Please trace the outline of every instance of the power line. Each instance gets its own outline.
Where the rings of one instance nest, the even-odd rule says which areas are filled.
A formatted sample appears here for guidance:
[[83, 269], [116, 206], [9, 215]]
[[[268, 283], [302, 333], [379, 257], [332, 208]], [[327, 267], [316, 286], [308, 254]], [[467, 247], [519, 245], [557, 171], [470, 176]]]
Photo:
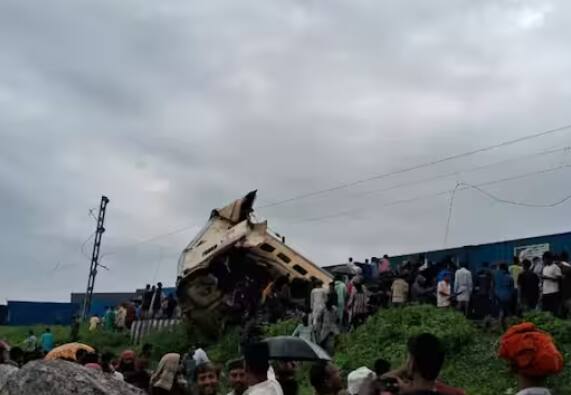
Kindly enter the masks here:
[[149, 238], [138, 241], [133, 243], [118, 247], [116, 249], [111, 251], [104, 254], [106, 256], [114, 255], [120, 253], [120, 251], [133, 248], [141, 245], [146, 244], [159, 239], [181, 233], [196, 226], [192, 224], [169, 232], [156, 235]]
[[500, 203], [513, 205], [518, 206], [534, 208], [550, 208], [555, 207], [562, 204], [571, 199], [571, 194], [561, 199], [551, 203], [543, 204], [529, 203], [509, 200], [497, 197], [497, 196], [483, 189], [478, 186], [465, 183], [460, 183], [466, 186], [477, 191], [495, 201]]
[[[472, 172], [500, 165], [509, 162], [526, 158], [551, 154], [571, 150], [571, 146], [566, 146], [561, 148], [556, 148], [540, 151], [535, 153], [499, 161], [493, 163], [475, 167], [470, 169], [452, 172], [416, 181], [394, 185], [386, 188], [367, 191], [358, 195], [363, 196], [375, 193], [385, 192], [400, 188], [458, 175], [459, 174]], [[171, 236], [188, 230], [196, 226], [194, 223], [175, 230], [153, 236], [133, 243], [118, 247], [111, 251], [104, 254], [106, 256], [118, 254], [122, 251], [137, 247], [159, 239]], [[512, 144], [523, 140], [541, 136], [571, 127], [570, 125], [557, 129], [553, 129], [542, 133], [529, 136], [525, 136], [519, 139], [511, 140]], [[354, 209], [345, 211], [326, 217], [331, 218], [339, 216], [345, 216], [361, 209]], [[276, 202], [265, 205], [259, 207], [259, 209], [265, 208], [280, 204], [285, 201], [276, 201]], [[488, 147], [470, 152], [473, 153], [482, 152], [493, 148]], [[462, 154], [458, 154], [453, 157], [447, 157], [451, 159], [440, 159], [438, 163], [458, 157]], [[301, 222], [313, 222], [302, 219]], [[511, 142], [505, 142], [500, 144], [506, 145]], [[412, 167], [411, 170], [403, 170], [398, 172], [412, 171]], [[500, 147], [498, 143], [494, 148]], [[320, 219], [325, 217], [317, 217]]]
[[562, 148], [544, 150], [530, 154], [522, 155], [514, 158], [510, 158], [479, 166], [463, 170], [455, 171], [415, 181], [398, 184], [383, 188], [375, 189], [355, 194], [349, 197], [358, 196], [367, 196], [373, 194], [391, 191], [393, 190], [416, 185], [436, 180], [443, 179], [462, 174], [470, 173], [497, 166], [519, 160], [562, 152], [571, 151], [571, 146], [566, 146]]
[[90, 234], [90, 235], [81, 245], [81, 249], [80, 247], [81, 253], [82, 255], [87, 258], [90, 259], [90, 258], [85, 251], [85, 248], [87, 244], [94, 236], [96, 232], [95, 231]]
[[[564, 146], [566, 147], [555, 149], [550, 149], [537, 152], [503, 160], [480, 166], [464, 170], [456, 171], [414, 181], [398, 184], [383, 188], [366, 191], [353, 196], [367, 196], [373, 194], [387, 192], [398, 189], [412, 186], [450, 177], [473, 172], [493, 167], [514, 161], [533, 157], [546, 155], [561, 152], [565, 152], [571, 150], [571, 146]], [[340, 212], [329, 217], [330, 218], [347, 215], [362, 210], [359, 208], [349, 210]]]
[[[552, 172], [566, 168], [570, 168], [571, 165], [561, 165], [559, 166], [540, 170], [519, 175], [490, 181], [475, 185], [475, 187], [482, 187], [493, 185], [525, 178], [535, 176], [546, 174]], [[402, 199], [388, 202], [374, 208], [384, 208], [416, 201], [429, 198], [447, 195], [453, 192], [453, 189], [435, 193], [419, 195], [415, 197], [407, 199]], [[303, 219], [297, 222], [290, 223], [293, 225], [309, 222], [320, 222], [324, 220], [350, 215], [365, 210], [362, 208], [355, 208], [357, 209], [347, 210], [322, 216]], [[458, 188], [457, 191], [462, 191], [474, 187], [465, 185]], [[571, 199], [571, 197], [563, 200], [565, 201]]]
[[453, 211], [453, 207], [456, 193], [458, 189], [461, 185], [462, 184], [458, 182], [454, 188], [451, 193], [448, 212], [448, 216], [445, 230], [444, 241], [444, 247], [446, 247], [448, 239], [451, 221]]
[[518, 138], [487, 146], [461, 153], [452, 155], [446, 157], [405, 168], [399, 169], [369, 177], [355, 180], [351, 182], [341, 184], [327, 188], [314, 191], [294, 196], [268, 204], [259, 207], [259, 209], [274, 207], [295, 201], [300, 200], [319, 195], [349, 188], [354, 186], [395, 175], [406, 173], [423, 168], [432, 166], [449, 161], [466, 157], [500, 148], [522, 142], [571, 129], [571, 124], [524, 136]]

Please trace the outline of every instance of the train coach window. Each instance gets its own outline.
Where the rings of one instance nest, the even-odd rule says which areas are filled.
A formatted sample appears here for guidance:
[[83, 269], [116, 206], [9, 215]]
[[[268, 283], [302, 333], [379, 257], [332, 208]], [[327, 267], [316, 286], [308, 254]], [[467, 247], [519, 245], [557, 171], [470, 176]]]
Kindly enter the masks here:
[[302, 275], [303, 275], [307, 274], [307, 270], [306, 270], [302, 267], [298, 265], [294, 265], [293, 268], [295, 270]]
[[265, 243], [260, 246], [260, 248], [264, 251], [272, 253], [275, 249], [274, 247], [266, 243]]
[[217, 244], [215, 245], [211, 247], [210, 247], [204, 251], [202, 255], [205, 256], [209, 254], [217, 248]]
[[280, 254], [277, 254], [277, 257], [281, 259], [283, 262], [287, 263], [291, 262], [291, 259], [289, 257], [282, 253], [278, 253]]

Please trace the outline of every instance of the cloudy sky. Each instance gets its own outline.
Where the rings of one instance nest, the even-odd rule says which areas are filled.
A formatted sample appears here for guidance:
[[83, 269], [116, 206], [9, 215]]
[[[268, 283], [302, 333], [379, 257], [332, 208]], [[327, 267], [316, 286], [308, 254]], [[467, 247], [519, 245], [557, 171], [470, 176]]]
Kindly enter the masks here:
[[[62, 0], [4, 0], [0, 2], [0, 303], [7, 299], [68, 301], [70, 292], [85, 290], [94, 221], [88, 210], [98, 206], [101, 193], [110, 197], [102, 263], [110, 268], [98, 274], [96, 291], [127, 291], [151, 281], [175, 282], [177, 255], [206, 220], [210, 211], [253, 189], [259, 189], [258, 206], [443, 158], [571, 123], [571, 55], [569, 48], [571, 2], [567, 1], [465, 0], [238, 1]], [[320, 265], [385, 253], [396, 254], [569, 230], [571, 202], [551, 208], [532, 208], [502, 204], [473, 189], [456, 188], [448, 238], [445, 242], [451, 192], [459, 182], [478, 186], [503, 199], [535, 204], [549, 204], [570, 195], [571, 128], [542, 137], [314, 196], [258, 210], [258, 216], [269, 220], [271, 228], [286, 235], [289, 243]], [[144, 243], [140, 241], [185, 228], [177, 233]]]

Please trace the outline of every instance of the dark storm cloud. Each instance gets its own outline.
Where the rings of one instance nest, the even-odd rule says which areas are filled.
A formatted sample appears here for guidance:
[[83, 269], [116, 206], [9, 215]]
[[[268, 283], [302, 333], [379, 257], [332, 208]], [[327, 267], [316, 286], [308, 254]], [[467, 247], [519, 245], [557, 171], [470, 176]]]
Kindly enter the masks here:
[[[1, 298], [65, 300], [69, 292], [83, 290], [91, 245], [87, 240], [95, 225], [87, 210], [97, 205], [101, 193], [111, 197], [102, 260], [112, 270], [99, 272], [98, 290], [127, 290], [151, 281], [174, 282], [177, 254], [204, 222], [211, 210], [257, 187], [260, 191], [259, 205], [480, 147], [570, 122], [571, 81], [568, 77], [571, 57], [567, 48], [569, 3], [562, 1], [430, 1], [236, 2], [56, 1], [45, 7], [34, 1], [5, 1], [0, 3], [0, 198]], [[571, 133], [562, 133], [460, 160], [259, 211], [275, 230], [286, 234], [290, 243], [320, 264], [336, 263], [351, 255], [357, 257], [442, 247], [450, 197], [429, 195], [453, 189], [457, 182], [479, 183], [569, 163], [567, 152], [524, 158], [526, 154], [571, 144]], [[566, 230], [569, 206], [534, 210], [496, 204], [474, 191], [460, 191], [455, 198], [448, 246]], [[503, 198], [546, 203], [570, 193], [564, 182], [570, 174], [565, 170], [488, 187]], [[185, 226], [187, 231], [141, 244], [135, 243]], [[478, 171], [462, 171], [509, 158], [520, 159]], [[459, 174], [409, 186], [395, 187], [455, 171]], [[393, 202], [427, 195], [405, 204]]]

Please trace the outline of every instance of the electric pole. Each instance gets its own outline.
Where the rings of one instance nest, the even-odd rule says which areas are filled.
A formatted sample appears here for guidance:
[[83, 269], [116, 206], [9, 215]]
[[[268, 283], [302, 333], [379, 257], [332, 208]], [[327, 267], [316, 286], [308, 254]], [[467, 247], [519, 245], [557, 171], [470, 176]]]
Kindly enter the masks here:
[[99, 213], [97, 218], [97, 222], [93, 248], [86, 293], [84, 299], [82, 314], [82, 320], [85, 320], [90, 311], [95, 280], [97, 272], [97, 268], [99, 265], [99, 256], [102, 236], [105, 231], [104, 224], [105, 215], [106, 211], [106, 207], [110, 200], [106, 196], [102, 196], [99, 209]]

